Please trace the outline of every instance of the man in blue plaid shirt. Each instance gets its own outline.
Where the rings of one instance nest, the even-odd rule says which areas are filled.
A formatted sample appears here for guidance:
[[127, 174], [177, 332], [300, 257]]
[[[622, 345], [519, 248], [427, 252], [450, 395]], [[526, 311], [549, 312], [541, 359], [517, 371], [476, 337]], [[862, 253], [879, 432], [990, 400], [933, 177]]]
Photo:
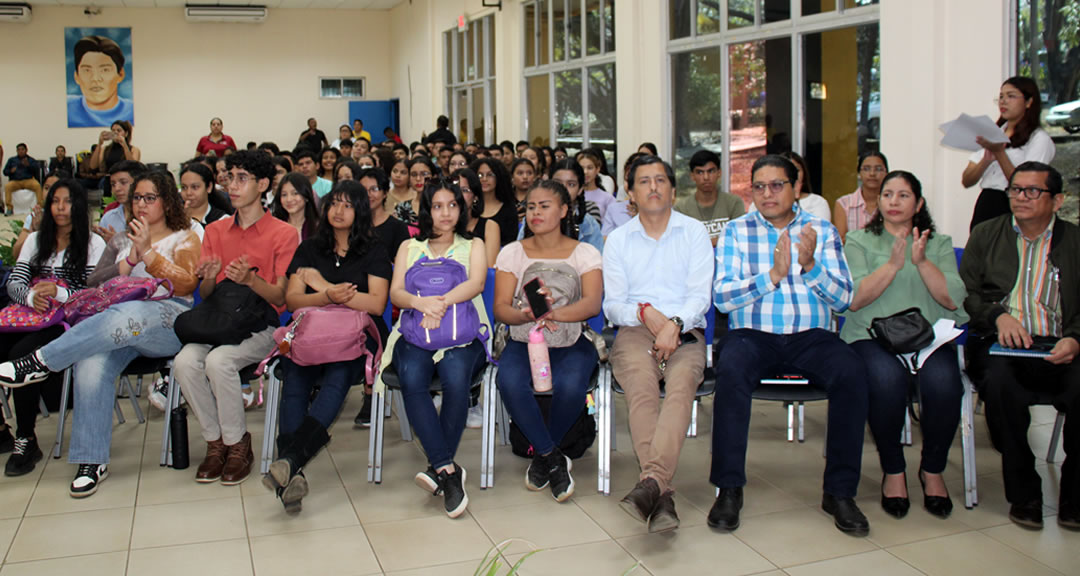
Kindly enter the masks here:
[[831, 330], [831, 313], [844, 311], [852, 301], [853, 285], [837, 230], [828, 222], [799, 209], [793, 184], [797, 178], [796, 166], [781, 156], [765, 156], [755, 162], [752, 169], [753, 200], [758, 210], [728, 223], [717, 246], [714, 290], [717, 309], [729, 314], [729, 330], [715, 364], [717, 388], [714, 403], [713, 457], [710, 481], [720, 489], [708, 518], [709, 526], [736, 530], [742, 505], [752, 392], [762, 379], [790, 371], [806, 376], [812, 385], [826, 389], [829, 402], [823, 509], [832, 515], [839, 530], [858, 535], [868, 534], [870, 524], [854, 502], [860, 474], [864, 430], [868, 408], [864, 362]]

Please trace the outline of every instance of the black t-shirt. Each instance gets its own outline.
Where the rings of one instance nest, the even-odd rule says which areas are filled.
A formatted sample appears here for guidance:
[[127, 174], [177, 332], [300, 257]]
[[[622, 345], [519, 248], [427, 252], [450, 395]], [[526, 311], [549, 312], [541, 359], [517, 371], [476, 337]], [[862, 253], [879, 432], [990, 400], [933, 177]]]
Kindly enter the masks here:
[[492, 219], [499, 225], [500, 241], [502, 247], [517, 240], [517, 236], [519, 223], [516, 205], [504, 202], [502, 206]]
[[313, 135], [309, 135], [307, 130], [303, 131], [298, 139], [298, 144], [304, 144], [311, 150], [316, 153], [319, 153], [327, 140], [324, 132], [316, 128]]
[[395, 258], [399, 248], [402, 243], [410, 239], [408, 226], [403, 222], [392, 216], [382, 224], [375, 227], [374, 230], [381, 244], [384, 248], [388, 257], [388, 261], [392, 264]]
[[[384, 278], [388, 281], [392, 278], [392, 268], [384, 247], [378, 242], [372, 244], [363, 255], [357, 256], [352, 252], [340, 258], [331, 253], [318, 249], [314, 239], [307, 239], [299, 245], [287, 270], [287, 275], [291, 276], [297, 269], [305, 267], [317, 269], [327, 282], [334, 284], [348, 282], [354, 284], [358, 292], [368, 292], [368, 275]], [[372, 316], [384, 342], [389, 333], [381, 314]], [[312, 288], [307, 287], [306, 293], [316, 293]]]

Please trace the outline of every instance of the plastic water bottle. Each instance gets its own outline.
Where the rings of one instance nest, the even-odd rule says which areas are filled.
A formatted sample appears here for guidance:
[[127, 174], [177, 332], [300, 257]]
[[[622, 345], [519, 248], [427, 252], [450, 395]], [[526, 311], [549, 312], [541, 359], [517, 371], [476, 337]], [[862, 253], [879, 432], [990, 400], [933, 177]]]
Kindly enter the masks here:
[[552, 381], [551, 368], [548, 349], [541, 325], [537, 324], [529, 333], [528, 352], [531, 369], [533, 385], [536, 392], [549, 392], [552, 388]]

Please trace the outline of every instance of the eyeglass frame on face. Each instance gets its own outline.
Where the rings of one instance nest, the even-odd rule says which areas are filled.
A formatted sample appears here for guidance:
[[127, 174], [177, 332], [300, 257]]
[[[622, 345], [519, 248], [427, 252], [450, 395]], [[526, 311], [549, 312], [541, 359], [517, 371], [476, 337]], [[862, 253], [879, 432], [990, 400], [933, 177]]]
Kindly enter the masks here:
[[464, 168], [468, 167], [468, 161], [462, 160], [458, 162], [449, 161], [449, 167], [457, 169]]
[[144, 195], [134, 194], [131, 196], [132, 206], [141, 203], [148, 205], [152, 205], [158, 201], [161, 196], [157, 194], [150, 194]]
[[[1010, 186], [1006, 188], [1006, 193], [1008, 197], [1013, 198], [1019, 197], [1022, 193], [1024, 197], [1030, 200], [1037, 200], [1042, 194], [1051, 192], [1050, 189], [1033, 186], [1022, 187], [1018, 186]], [[1035, 195], [1032, 197], [1032, 191], [1035, 191]]]
[[250, 182], [258, 180], [255, 175], [244, 172], [235, 175], [231, 173], [226, 173], [224, 177], [227, 186], [234, 183], [243, 186]]
[[764, 194], [766, 190], [775, 195], [783, 193], [786, 184], [794, 185], [794, 180], [774, 180], [769, 182], [752, 182], [751, 187], [752, 193], [760, 195]]
[[887, 168], [883, 166], [869, 165], [864, 165], [859, 168], [860, 172], [877, 173], [887, 173]]
[[477, 172], [477, 176], [480, 181], [485, 181], [490, 178], [494, 180], [495, 176], [494, 172], [490, 170], [486, 172]]

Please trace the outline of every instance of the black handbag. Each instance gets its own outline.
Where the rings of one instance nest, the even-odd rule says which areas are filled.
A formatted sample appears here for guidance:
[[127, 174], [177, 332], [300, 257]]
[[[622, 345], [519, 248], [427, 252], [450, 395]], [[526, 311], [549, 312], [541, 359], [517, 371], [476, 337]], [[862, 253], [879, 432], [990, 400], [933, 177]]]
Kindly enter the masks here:
[[272, 306], [250, 288], [231, 281], [226, 280], [217, 284], [214, 290], [208, 298], [190, 310], [182, 313], [176, 317], [174, 327], [177, 337], [183, 344], [196, 343], [216, 346], [223, 345], [238, 345], [254, 333], [279, 325], [279, 316]]
[[[935, 339], [934, 329], [921, 313], [919, 308], [913, 307], [886, 317], [873, 318], [867, 330], [872, 338], [887, 351], [898, 356], [909, 372], [909, 391], [908, 400], [910, 416], [917, 422], [920, 418], [919, 411], [915, 410], [914, 402], [921, 399], [917, 376], [919, 351], [930, 345]], [[900, 355], [914, 353], [909, 365]]]

